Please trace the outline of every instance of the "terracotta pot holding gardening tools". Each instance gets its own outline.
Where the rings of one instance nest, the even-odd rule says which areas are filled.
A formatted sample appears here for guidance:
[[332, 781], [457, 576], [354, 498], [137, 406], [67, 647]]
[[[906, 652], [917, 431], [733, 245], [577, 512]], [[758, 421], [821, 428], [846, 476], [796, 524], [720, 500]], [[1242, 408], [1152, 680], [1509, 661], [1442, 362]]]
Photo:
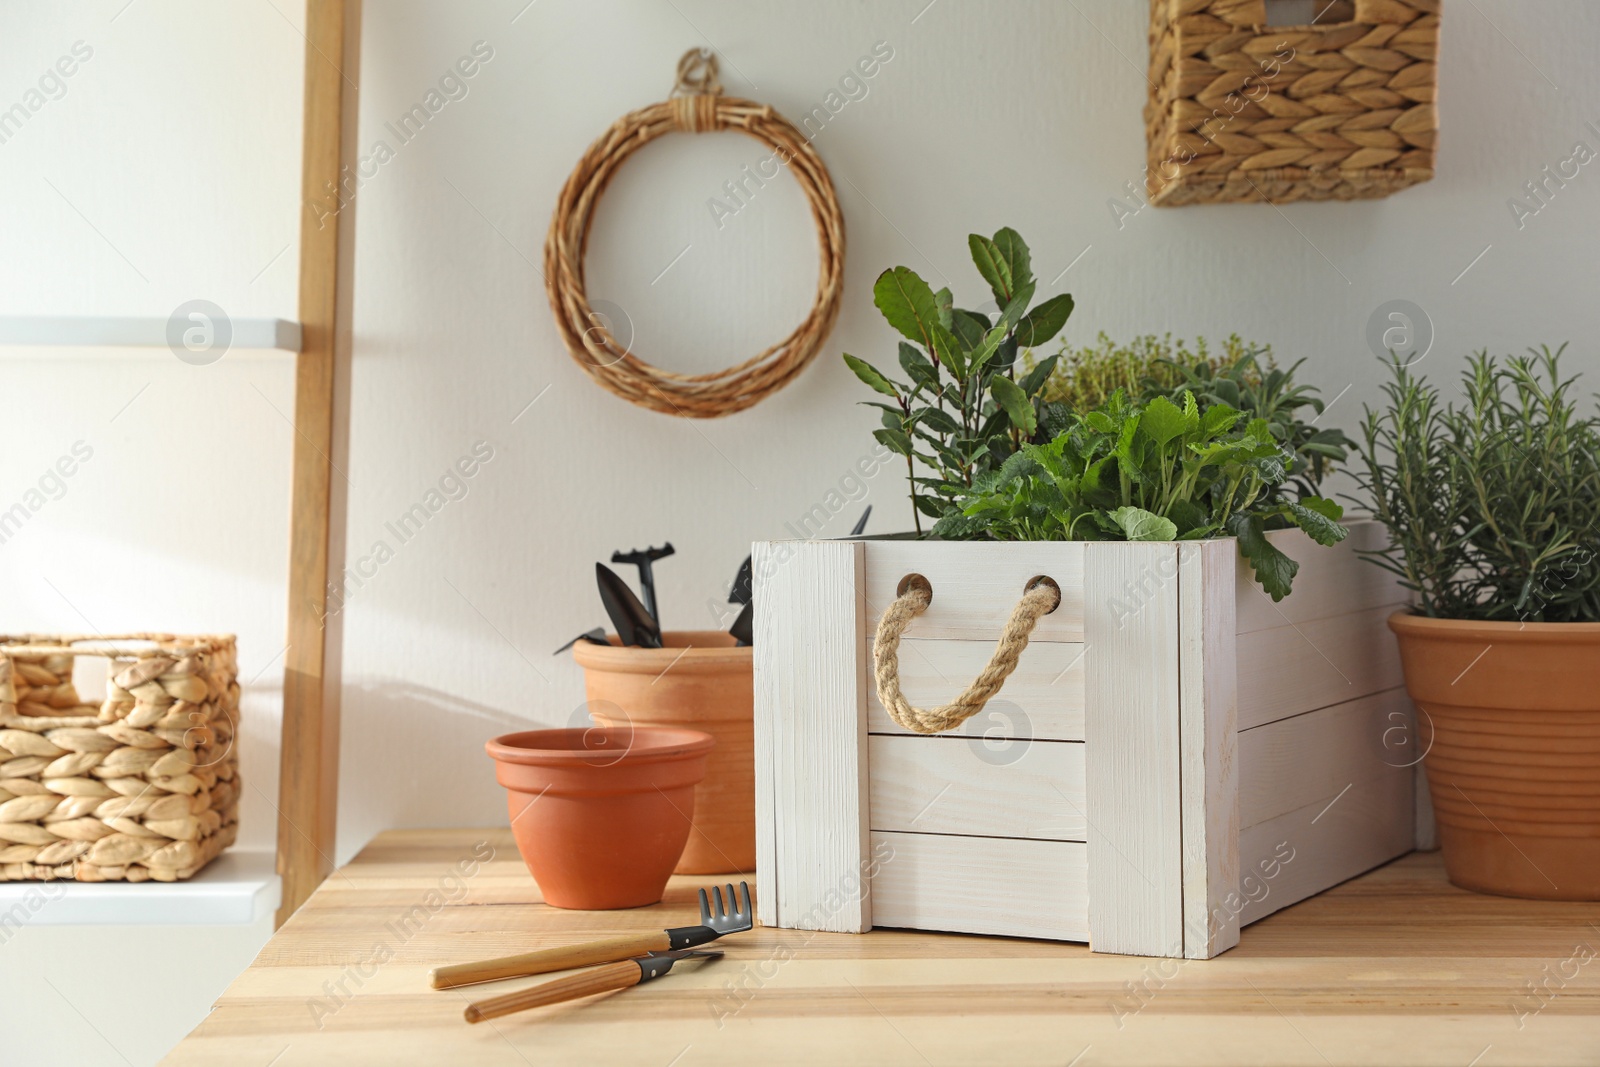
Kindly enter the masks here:
[[1402, 613], [1388, 620], [1399, 640], [1408, 693], [1416, 703], [1430, 789], [1447, 871], [1454, 885], [1483, 892], [1540, 899], [1600, 900], [1600, 624], [1487, 622], [1428, 618]]
[[687, 841], [695, 810], [695, 787], [704, 777], [715, 738], [696, 729], [624, 728], [534, 730], [504, 735], [486, 743], [487, 753], [495, 760], [497, 780], [508, 790], [508, 813], [518, 849], [549, 905], [562, 908], [590, 910], [638, 907], [658, 902]]
[[755, 869], [755, 837], [751, 572], [748, 557], [735, 576], [728, 602], [743, 606], [728, 631], [662, 631], [652, 565], [675, 553], [670, 541], [662, 546], [613, 552], [611, 562], [637, 566], [642, 596], [636, 595], [625, 580], [601, 562], [595, 565], [601, 602], [616, 631], [608, 636], [602, 628], [579, 635], [556, 652], [571, 648], [576, 662], [584, 669], [588, 712], [594, 721], [605, 728], [670, 728], [703, 730], [717, 739], [704, 779], [697, 788], [693, 827], [675, 871], [680, 874], [733, 873]]
[[662, 635], [663, 648], [622, 647], [615, 638], [604, 646], [580, 641], [573, 649], [573, 657], [584, 669], [589, 713], [600, 726], [616, 729], [666, 727], [702, 730], [716, 738], [716, 746], [708, 758], [706, 776], [696, 789], [694, 823], [675, 873], [684, 874], [728, 873], [754, 870], [755, 858], [753, 699], [753, 659], [750, 647], [736, 647], [734, 637], [722, 631], [670, 631]]

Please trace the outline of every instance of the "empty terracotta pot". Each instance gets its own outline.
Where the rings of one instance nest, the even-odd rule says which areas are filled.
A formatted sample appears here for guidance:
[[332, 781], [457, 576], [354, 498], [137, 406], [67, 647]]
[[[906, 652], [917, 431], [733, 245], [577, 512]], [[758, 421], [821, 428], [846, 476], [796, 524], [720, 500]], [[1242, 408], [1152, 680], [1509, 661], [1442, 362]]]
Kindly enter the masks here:
[[1424, 761], [1449, 880], [1463, 888], [1500, 895], [1544, 899], [1600, 901], [1600, 623], [1500, 623], [1433, 619], [1400, 612], [1388, 620], [1398, 637], [1407, 690], [1418, 708], [1419, 732], [1427, 753]]
[[520, 854], [541, 889], [545, 902], [560, 908], [594, 910], [638, 907], [658, 902], [689, 834], [695, 804], [694, 787], [705, 775], [707, 757], [716, 742], [708, 733], [683, 729], [568, 729], [526, 731], [504, 735], [487, 743], [486, 750], [495, 761], [497, 780], [507, 788], [510, 822]]
[[753, 702], [753, 661], [751, 647], [737, 647], [731, 635], [720, 631], [670, 631], [663, 634], [663, 649], [621, 647], [613, 634], [610, 647], [578, 642], [573, 648], [574, 659], [584, 668], [590, 715], [603, 727], [686, 727], [706, 731], [718, 739], [704, 780], [697, 786], [694, 827], [675, 872], [682, 874], [733, 873], [755, 869]]

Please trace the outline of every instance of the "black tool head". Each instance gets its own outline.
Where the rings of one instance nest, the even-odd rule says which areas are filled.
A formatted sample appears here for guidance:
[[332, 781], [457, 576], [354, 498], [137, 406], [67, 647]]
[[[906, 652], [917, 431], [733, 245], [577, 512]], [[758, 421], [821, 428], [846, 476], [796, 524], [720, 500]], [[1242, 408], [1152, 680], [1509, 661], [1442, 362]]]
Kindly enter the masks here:
[[680, 960], [694, 958], [713, 960], [723, 957], [722, 949], [685, 949], [649, 952], [646, 956], [634, 958], [633, 962], [641, 969], [641, 981], [647, 981], [661, 976], [670, 971], [674, 963]]
[[630, 563], [638, 566], [644, 607], [654, 621], [658, 634], [660, 629], [660, 615], [653, 578], [653, 562], [674, 554], [675, 550], [669, 541], [659, 548], [651, 547], [643, 550], [635, 549], [625, 552], [617, 551], [613, 553], [612, 562], [619, 563]]
[[596, 627], [573, 638], [557, 649], [552, 655], [558, 655], [568, 650], [581, 640], [592, 644], [607, 645], [605, 630], [601, 627]]
[[728, 631], [730, 635], [734, 636], [739, 647], [753, 645], [753, 601], [745, 604], [739, 615]]
[[622, 645], [656, 648], [662, 647], [659, 627], [651, 614], [622, 579], [602, 563], [596, 563], [597, 581], [603, 605], [616, 628]]
[[675, 554], [675, 550], [671, 543], [667, 542], [661, 547], [649, 547], [643, 550], [635, 549], [625, 552], [619, 550], [614, 552], [610, 562], [640, 565], [644, 565]]
[[851, 532], [851, 536], [858, 536], [862, 534], [866, 526], [873, 507], [869, 504], [858, 521], [853, 528]]
[[747, 556], [738, 570], [728, 597], [729, 603], [750, 604], [753, 594], [753, 561], [751, 556]]
[[705, 888], [698, 890], [702, 925], [714, 930], [720, 935], [747, 931], [753, 928], [754, 919], [748, 883], [742, 881], [739, 885], [740, 896], [736, 897], [733, 885], [728, 883], [725, 903], [721, 887], [713, 886], [709, 898]]
[[701, 957], [709, 959], [719, 958], [724, 955], [724, 951], [720, 949], [685, 949], [683, 950], [666, 950], [652, 951], [647, 954], [648, 957], [680, 959], [695, 957]]

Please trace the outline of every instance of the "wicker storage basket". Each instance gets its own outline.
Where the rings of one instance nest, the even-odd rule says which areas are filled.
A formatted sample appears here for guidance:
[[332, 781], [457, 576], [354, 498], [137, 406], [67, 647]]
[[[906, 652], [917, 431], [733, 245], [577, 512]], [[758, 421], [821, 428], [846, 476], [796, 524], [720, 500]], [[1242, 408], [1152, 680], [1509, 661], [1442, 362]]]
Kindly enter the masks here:
[[1309, 26], [1266, 26], [1268, 0], [1151, 0], [1149, 98], [1145, 115], [1148, 155], [1147, 187], [1151, 202], [1164, 205], [1270, 200], [1378, 198], [1433, 177], [1437, 120], [1435, 101], [1440, 0], [1336, 0]]
[[[236, 839], [239, 786], [234, 742], [240, 704], [234, 636], [182, 637], [166, 634], [132, 634], [107, 637], [0, 636], [0, 881], [70, 879], [81, 881], [175, 881], [192, 875]], [[98, 707], [86, 705], [72, 684], [74, 660], [80, 654], [110, 659], [106, 700]]]

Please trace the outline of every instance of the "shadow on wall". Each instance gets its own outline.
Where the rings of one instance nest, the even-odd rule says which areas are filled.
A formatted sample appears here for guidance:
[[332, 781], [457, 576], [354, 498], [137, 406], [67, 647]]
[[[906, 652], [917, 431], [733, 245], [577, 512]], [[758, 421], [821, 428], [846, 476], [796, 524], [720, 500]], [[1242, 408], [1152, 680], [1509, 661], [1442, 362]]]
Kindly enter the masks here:
[[[386, 829], [472, 825], [503, 826], [508, 822], [505, 793], [495, 780], [493, 765], [482, 745], [499, 734], [557, 724], [533, 721], [504, 710], [466, 700], [450, 693], [403, 682], [348, 683], [343, 690], [342, 731], [346, 737], [372, 739], [359, 747], [347, 746], [342, 758], [338, 863], [345, 863], [377, 833]], [[427, 738], [425, 762], [414, 762], [414, 740]], [[435, 791], [447, 785], [456, 792], [443, 804]]]

